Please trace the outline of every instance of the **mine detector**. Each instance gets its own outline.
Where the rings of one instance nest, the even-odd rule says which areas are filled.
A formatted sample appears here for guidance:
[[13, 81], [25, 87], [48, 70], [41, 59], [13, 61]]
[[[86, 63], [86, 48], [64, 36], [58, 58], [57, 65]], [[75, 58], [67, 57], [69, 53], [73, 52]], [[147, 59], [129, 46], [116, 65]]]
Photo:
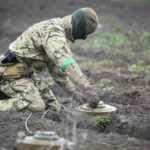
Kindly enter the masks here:
[[55, 132], [51, 131], [36, 131], [34, 135], [30, 136], [25, 136], [27, 135], [23, 132], [19, 132], [18, 135], [18, 137], [16, 141], [16, 145], [15, 149], [18, 150], [58, 150], [67, 146], [69, 148], [71, 148], [73, 145], [74, 144], [70, 141], [58, 136]]

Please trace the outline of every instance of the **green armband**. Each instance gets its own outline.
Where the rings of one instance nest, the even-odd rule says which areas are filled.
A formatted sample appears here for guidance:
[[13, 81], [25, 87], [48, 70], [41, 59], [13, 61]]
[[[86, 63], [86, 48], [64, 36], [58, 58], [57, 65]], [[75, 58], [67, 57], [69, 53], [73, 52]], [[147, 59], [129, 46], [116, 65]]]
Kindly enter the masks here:
[[69, 57], [68, 59], [61, 64], [60, 68], [63, 72], [65, 68], [69, 65], [76, 62], [75, 61], [72, 57]]

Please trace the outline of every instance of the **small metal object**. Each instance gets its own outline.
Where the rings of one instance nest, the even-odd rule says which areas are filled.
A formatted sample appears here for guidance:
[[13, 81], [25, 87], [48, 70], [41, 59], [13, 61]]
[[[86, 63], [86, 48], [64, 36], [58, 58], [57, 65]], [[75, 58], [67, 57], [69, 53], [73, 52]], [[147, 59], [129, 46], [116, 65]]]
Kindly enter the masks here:
[[32, 136], [36, 139], [40, 139], [47, 140], [59, 140], [59, 136], [58, 135], [57, 136], [55, 132], [51, 131], [38, 131]]
[[98, 107], [94, 109], [88, 107], [88, 104], [84, 104], [79, 107], [79, 110], [88, 114], [89, 115], [103, 115], [116, 112], [117, 110], [117, 108], [113, 106], [107, 104], [101, 103], [99, 103]]
[[40, 149], [44, 150], [42, 149], [51, 150], [59, 150], [61, 146], [65, 145], [63, 144], [68, 144], [69, 146], [73, 146], [73, 143], [63, 138], [58, 136], [55, 132], [51, 131], [38, 131], [32, 136], [26, 136], [24, 132], [19, 132], [18, 135], [18, 139], [16, 141], [16, 150], [35, 150]]

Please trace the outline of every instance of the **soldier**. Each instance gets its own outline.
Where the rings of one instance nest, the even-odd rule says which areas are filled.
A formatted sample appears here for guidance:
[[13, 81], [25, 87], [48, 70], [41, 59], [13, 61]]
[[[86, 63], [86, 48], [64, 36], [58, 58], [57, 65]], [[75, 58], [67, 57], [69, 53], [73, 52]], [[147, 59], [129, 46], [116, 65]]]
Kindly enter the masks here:
[[[89, 8], [82, 8], [75, 11], [72, 15], [66, 16], [63, 18], [56, 18], [48, 20], [35, 24], [30, 27], [24, 32], [13, 42], [9, 45], [9, 49], [4, 54], [0, 56], [0, 65], [1, 81], [0, 88], [1, 94], [0, 109], [1, 111], [18, 110], [28, 109], [32, 111], [41, 111], [46, 109], [59, 110], [61, 109], [60, 105], [56, 98], [53, 94], [48, 85], [41, 81], [37, 81], [32, 74], [40, 72], [47, 67], [51, 75], [55, 81], [59, 85], [76, 100], [80, 103], [87, 102], [89, 103], [89, 106], [93, 108], [97, 106], [98, 102], [98, 97], [97, 93], [93, 90], [86, 78], [81, 71], [78, 65], [74, 59], [73, 55], [69, 46], [69, 41], [74, 42], [79, 39], [86, 39], [88, 35], [92, 33], [96, 30], [98, 23], [98, 19], [97, 15], [93, 9]], [[74, 83], [83, 89], [83, 92], [80, 92], [75, 89]]]

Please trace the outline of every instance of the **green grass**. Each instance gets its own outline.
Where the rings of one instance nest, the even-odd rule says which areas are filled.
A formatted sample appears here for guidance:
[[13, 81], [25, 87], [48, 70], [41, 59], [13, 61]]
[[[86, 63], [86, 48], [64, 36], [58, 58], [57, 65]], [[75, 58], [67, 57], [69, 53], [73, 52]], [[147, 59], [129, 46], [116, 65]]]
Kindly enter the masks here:
[[[93, 84], [92, 87], [97, 88], [101, 87], [99, 88], [101, 88], [105, 86], [108, 84], [112, 83], [113, 81], [109, 79], [105, 78], [104, 78], [102, 79], [101, 79], [99, 83]], [[111, 87], [107, 86], [106, 89], [106, 90], [110, 90]]]
[[96, 123], [97, 124], [95, 124], [97, 128], [98, 126], [98, 129], [104, 129], [110, 121], [111, 117], [103, 116], [98, 116], [94, 118], [94, 119]]
[[138, 60], [138, 62], [134, 64], [133, 64], [129, 67], [129, 71], [144, 71], [144, 69], [145, 69], [143, 65], [143, 61], [142, 60]]
[[116, 25], [115, 28], [116, 33], [117, 32], [121, 32], [121, 26], [120, 25]]
[[142, 60], [138, 60], [137, 63], [131, 65], [128, 69], [130, 71], [139, 71], [150, 72], [150, 65], [144, 65], [144, 62]]
[[98, 88], [104, 86], [99, 83], [95, 83], [97, 84], [93, 84], [92, 87], [94, 88]]
[[136, 138], [132, 137], [131, 137], [128, 135], [123, 136], [128, 140], [126, 141], [132, 142], [136, 142]]
[[97, 69], [98, 68], [96, 63], [92, 62], [89, 62], [88, 65], [89, 68], [93, 69]]
[[114, 87], [110, 86], [105, 86], [107, 87], [103, 88], [103, 91], [111, 91], [115, 88]]
[[[101, 35], [91, 39], [88, 39], [88, 40], [84, 42], [84, 45], [86, 45], [90, 47], [97, 49], [95, 50], [101, 49], [101, 50], [117, 52], [134, 55], [137, 54], [134, 51], [134, 49], [137, 44], [141, 44], [141, 48], [142, 47], [145, 49], [140, 51], [139, 52], [144, 55], [147, 53], [150, 53], [149, 51], [150, 49], [149, 45], [150, 37], [150, 32], [146, 31], [139, 35], [138, 35], [134, 38], [133, 39], [131, 34], [130, 37], [123, 34], [122, 31], [122, 27], [120, 25], [116, 25], [114, 28], [114, 32], [106, 33], [101, 34]], [[83, 42], [79, 41], [81, 42], [77, 42], [77, 45], [83, 45]]]
[[100, 64], [106, 65], [111, 64], [114, 62], [110, 59], [105, 59], [101, 61], [100, 60]]
[[123, 34], [119, 32], [120, 33], [111, 33], [107, 35], [108, 37], [108, 43], [109, 45], [117, 47], [125, 45], [129, 45], [130, 43], [130, 41], [123, 35], [125, 34]]
[[149, 45], [150, 41], [149, 43], [150, 39], [150, 32], [143, 32], [145, 33], [141, 34], [137, 40], [139, 42], [144, 46], [145, 46]]
[[[150, 32], [144, 32], [143, 36], [144, 35], [146, 37], [150, 37]], [[150, 1], [150, 0], [149, 0], [149, 1]]]
[[114, 73], [115, 71], [116, 73], [121, 71], [125, 71], [126, 68], [124, 67], [114, 67], [113, 69]]
[[121, 46], [129, 46], [131, 43], [129, 39], [128, 41], [128, 38], [122, 33], [118, 31], [122, 30], [118, 27], [114, 30], [116, 30], [119, 32], [111, 33], [107, 33], [103, 35], [102, 35], [99, 37], [97, 37], [93, 39], [88, 40], [88, 45], [94, 48], [101, 48], [105, 49], [112, 48], [110, 49], [114, 48], [114, 49]]
[[[141, 71], [146, 73], [150, 73], [150, 60], [148, 60], [150, 55], [150, 48], [149, 44], [150, 38], [150, 33], [149, 31], [145, 31], [135, 36], [136, 35], [131, 34], [127, 34], [127, 35], [122, 32], [122, 27], [118, 24], [116, 24], [116, 25], [113, 32], [100, 34], [100, 35], [91, 39], [86, 40], [83, 45], [83, 41], [79, 44], [83, 46], [86, 45], [88, 47], [92, 47], [95, 52], [99, 50], [103, 53], [107, 55], [106, 56], [113, 53], [115, 57], [111, 57], [111, 60], [109, 57], [105, 57], [99, 60], [93, 61], [95, 60], [88, 60], [88, 63], [86, 59], [80, 60], [79, 62], [82, 67], [87, 68], [109, 72], [116, 72], [116, 73], [127, 70], [133, 72], [137, 72]], [[122, 55], [126, 57], [129, 55], [135, 60], [136, 60], [135, 63], [131, 64], [129, 63], [131, 62], [127, 62], [128, 66], [119, 66], [119, 64], [124, 64], [123, 59], [122, 60]], [[96, 83], [95, 88], [100, 87], [101, 87], [102, 90], [106, 91], [110, 91], [114, 88], [112, 87], [105, 87], [109, 85], [103, 85], [99, 83]], [[137, 60], [136, 54], [139, 58], [140, 55], [142, 60]], [[143, 59], [144, 60], [146, 61], [144, 63]], [[121, 57], [117, 57], [120, 56], [121, 56]]]
[[128, 54], [135, 55], [135, 54], [130, 47], [128, 47], [124, 49], [123, 52], [127, 53]]
[[144, 49], [142, 53], [145, 55], [150, 55], [150, 48], [146, 48], [145, 51]]

